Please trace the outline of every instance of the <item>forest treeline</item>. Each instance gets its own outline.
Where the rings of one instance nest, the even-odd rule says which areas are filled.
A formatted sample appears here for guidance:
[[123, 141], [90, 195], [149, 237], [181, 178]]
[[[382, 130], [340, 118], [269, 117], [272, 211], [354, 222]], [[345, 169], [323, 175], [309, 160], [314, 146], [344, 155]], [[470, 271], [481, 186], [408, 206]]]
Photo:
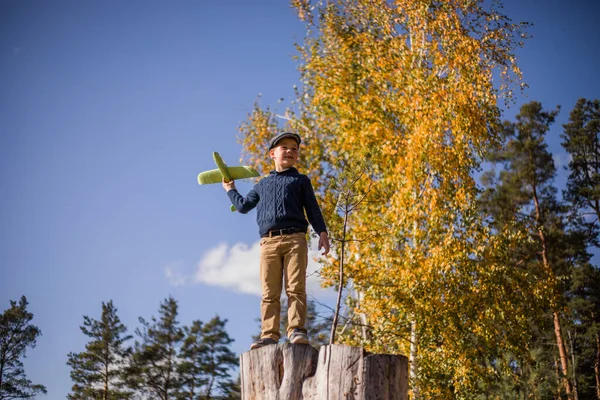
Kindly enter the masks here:
[[[160, 304], [157, 316], [148, 321], [139, 317], [140, 326], [132, 331], [123, 324], [112, 301], [102, 303], [100, 319], [84, 316], [80, 329], [87, 341], [83, 350], [66, 355], [73, 386], [67, 398], [73, 400], [131, 400], [142, 399], [181, 400], [240, 399], [240, 390], [238, 357], [231, 349], [232, 340], [226, 329], [227, 320], [222, 319], [217, 315], [207, 322], [194, 319], [189, 326], [180, 324], [178, 320], [178, 303], [173, 297], [169, 297]], [[23, 296], [19, 302], [11, 301], [10, 307], [0, 317], [0, 400], [33, 398], [48, 392], [43, 385], [33, 383], [28, 379], [21, 361], [28, 347], [35, 347], [37, 339], [41, 334], [40, 328], [32, 324], [33, 314], [27, 311], [28, 300]], [[326, 343], [326, 334], [329, 328], [329, 320], [318, 315], [315, 301], [308, 301], [307, 327], [312, 333], [311, 344], [317, 347]], [[282, 301], [281, 328], [284, 333], [287, 323], [287, 305]], [[260, 320], [256, 329], [260, 334]]]
[[[100, 319], [84, 316], [80, 328], [87, 341], [84, 350], [70, 353], [66, 356], [73, 385], [67, 398], [72, 400], [147, 399], [240, 399], [238, 382], [231, 376], [237, 372], [238, 360], [230, 347], [233, 340], [226, 331], [226, 321], [216, 316], [206, 323], [196, 319], [188, 326], [182, 326], [178, 320], [178, 303], [174, 298], [169, 297], [161, 303], [157, 316], [147, 320], [139, 318], [140, 325], [132, 334], [122, 322], [112, 301], [103, 302]], [[31, 323], [33, 315], [26, 310], [27, 300], [23, 296], [18, 303], [11, 300], [11, 307], [2, 314], [0, 370], [0, 399], [33, 398], [46, 392], [45, 386], [28, 381], [21, 360], [26, 348], [35, 346], [37, 337], [41, 334], [40, 329]]]

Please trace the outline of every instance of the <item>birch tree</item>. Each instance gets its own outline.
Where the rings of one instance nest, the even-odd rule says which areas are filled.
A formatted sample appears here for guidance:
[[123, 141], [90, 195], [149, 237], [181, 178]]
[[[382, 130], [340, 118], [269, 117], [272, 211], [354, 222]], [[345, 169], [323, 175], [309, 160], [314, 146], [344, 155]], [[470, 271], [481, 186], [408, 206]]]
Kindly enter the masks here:
[[[263, 170], [268, 170], [267, 140], [280, 129], [295, 130], [304, 138], [298, 168], [310, 176], [326, 215], [332, 215], [327, 183], [338, 178], [337, 163], [364, 163], [370, 165], [370, 175], [363, 184], [375, 183], [374, 189], [386, 201], [369, 203], [353, 212], [345, 255], [351, 261], [344, 270], [362, 298], [355, 313], [366, 316], [362, 324], [369, 328], [369, 335], [340, 337], [347, 343], [364, 345], [369, 351], [414, 354], [413, 396], [418, 392], [424, 398], [456, 398], [477, 391], [478, 384], [494, 375], [484, 362], [497, 356], [501, 346], [519, 353], [524, 343], [527, 316], [537, 311], [534, 299], [542, 293], [535, 282], [528, 282], [522, 269], [511, 268], [507, 261], [512, 245], [520, 240], [516, 231], [495, 232], [480, 215], [477, 208], [478, 187], [474, 176], [488, 150], [500, 145], [500, 112], [497, 102], [510, 101], [522, 84], [514, 52], [524, 39], [526, 24], [515, 24], [501, 12], [501, 2], [484, 3], [470, 0], [442, 1], [295, 0], [291, 2], [307, 29], [303, 42], [296, 45], [300, 83], [289, 106], [281, 112], [257, 102], [240, 129], [245, 161]], [[334, 260], [323, 264], [322, 275], [332, 283], [338, 271]], [[369, 236], [373, 231], [383, 233], [374, 241], [353, 240]], [[504, 84], [495, 87], [492, 78], [496, 72]], [[355, 188], [359, 192], [367, 192], [368, 186]]]

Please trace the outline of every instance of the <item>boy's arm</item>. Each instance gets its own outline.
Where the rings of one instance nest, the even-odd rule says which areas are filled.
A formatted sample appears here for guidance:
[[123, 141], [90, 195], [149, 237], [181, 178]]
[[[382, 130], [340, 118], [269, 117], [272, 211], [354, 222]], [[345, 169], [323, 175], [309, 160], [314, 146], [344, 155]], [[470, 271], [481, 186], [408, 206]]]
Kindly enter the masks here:
[[318, 251], [322, 248], [324, 249], [323, 255], [327, 255], [330, 249], [330, 245], [327, 231], [320, 207], [319, 207], [310, 179], [306, 178], [306, 186], [304, 192], [304, 207], [306, 211], [308, 219], [312, 227], [319, 234]]
[[245, 199], [237, 190], [234, 181], [228, 182], [223, 181], [223, 187], [226, 191], [229, 198], [232, 204], [233, 204], [237, 211], [243, 214], [247, 213], [255, 207], [259, 201], [259, 197], [257, 192], [253, 188], [248, 194]]
[[314, 230], [319, 234], [323, 232], [327, 232], [326, 226], [311, 183], [307, 177], [305, 180], [305, 186], [303, 191], [304, 197], [304, 206], [309, 221]]

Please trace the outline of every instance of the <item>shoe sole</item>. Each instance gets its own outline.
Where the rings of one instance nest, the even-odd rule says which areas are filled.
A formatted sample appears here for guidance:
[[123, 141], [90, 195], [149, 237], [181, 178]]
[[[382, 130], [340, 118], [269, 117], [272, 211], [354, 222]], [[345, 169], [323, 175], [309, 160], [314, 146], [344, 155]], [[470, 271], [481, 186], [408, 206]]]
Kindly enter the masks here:
[[309, 344], [309, 340], [307, 338], [301, 337], [297, 337], [299, 338], [296, 338], [292, 341], [290, 342], [293, 344]]
[[250, 347], [251, 350], [257, 349], [263, 347], [276, 344], [277, 343], [261, 344], [253, 343]]

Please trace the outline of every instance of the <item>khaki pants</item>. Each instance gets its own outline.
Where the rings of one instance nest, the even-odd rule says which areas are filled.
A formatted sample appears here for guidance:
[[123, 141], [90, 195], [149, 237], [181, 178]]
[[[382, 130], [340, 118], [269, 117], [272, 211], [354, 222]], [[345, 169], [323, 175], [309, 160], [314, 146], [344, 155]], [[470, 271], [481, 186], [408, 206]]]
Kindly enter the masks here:
[[283, 281], [288, 299], [288, 324], [287, 333], [288, 337], [295, 328], [306, 332], [305, 326], [307, 305], [306, 300], [306, 272], [308, 260], [308, 251], [306, 234], [302, 233], [293, 234], [262, 238], [260, 242], [260, 276], [262, 289], [261, 312], [261, 338], [270, 338], [277, 341], [280, 337], [280, 301]]

